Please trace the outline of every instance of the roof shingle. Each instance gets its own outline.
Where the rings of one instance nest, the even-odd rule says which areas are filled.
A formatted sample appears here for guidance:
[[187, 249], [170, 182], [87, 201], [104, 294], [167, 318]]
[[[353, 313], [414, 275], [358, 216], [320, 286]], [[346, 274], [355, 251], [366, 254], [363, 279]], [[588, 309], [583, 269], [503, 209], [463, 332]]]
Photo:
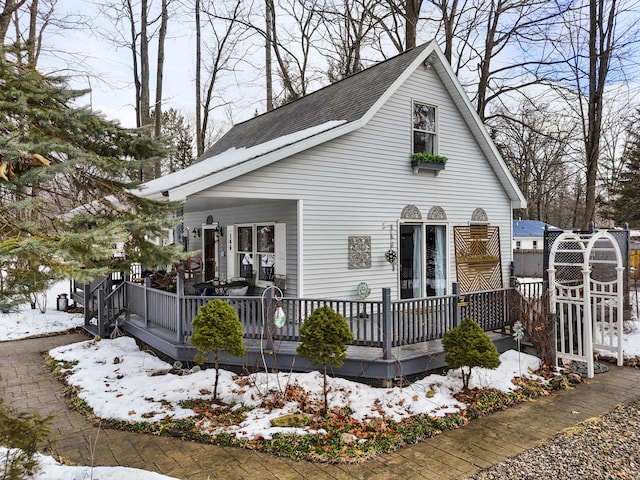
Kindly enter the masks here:
[[407, 51], [402, 54], [384, 61], [333, 84], [327, 86], [285, 105], [236, 125], [202, 155], [198, 161], [217, 155], [232, 148], [249, 148], [292, 133], [332, 121], [345, 121], [349, 123], [362, 118], [366, 113], [429, 44], [425, 44]]

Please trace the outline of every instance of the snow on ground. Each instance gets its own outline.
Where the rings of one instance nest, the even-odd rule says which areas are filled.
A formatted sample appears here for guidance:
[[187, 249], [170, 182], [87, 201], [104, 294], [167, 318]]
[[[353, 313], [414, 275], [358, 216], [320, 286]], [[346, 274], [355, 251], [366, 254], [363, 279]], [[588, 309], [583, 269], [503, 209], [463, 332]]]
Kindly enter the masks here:
[[22, 305], [17, 311], [0, 314], [0, 341], [17, 339], [45, 335], [65, 331], [84, 324], [84, 320], [82, 314], [72, 314], [56, 310], [58, 294], [64, 293], [69, 294], [69, 281], [65, 281], [55, 284], [49, 291], [46, 297], [46, 310], [43, 314], [37, 306], [34, 310], [29, 304]]
[[[190, 371], [183, 375], [170, 374], [172, 366], [139, 349], [132, 338], [121, 337], [113, 340], [91, 340], [56, 348], [49, 353], [55, 360], [77, 362], [72, 366], [68, 382], [80, 388], [79, 396], [85, 400], [99, 417], [127, 421], [154, 422], [166, 417], [183, 418], [196, 415], [194, 411], [180, 405], [183, 400], [211, 397], [215, 373], [214, 369]], [[377, 388], [339, 378], [329, 378], [329, 407], [348, 406], [358, 421], [384, 416], [398, 421], [416, 414], [426, 413], [437, 417], [466, 408], [453, 397], [462, 387], [460, 371], [456, 370], [444, 375], [430, 375], [405, 387]], [[255, 407], [241, 424], [219, 428], [240, 438], [270, 437], [279, 432], [314, 433], [300, 428], [273, 428], [270, 422], [272, 418], [297, 411], [297, 404], [292, 402], [279, 409], [265, 410], [257, 407], [268, 392], [283, 392], [287, 385], [297, 385], [319, 400], [322, 394], [322, 378], [320, 372], [270, 374], [258, 373], [242, 380], [231, 372], [222, 371], [218, 389], [220, 400], [226, 403]], [[28, 305], [16, 313], [0, 315], [0, 341], [66, 330], [82, 323], [81, 316], [55, 311], [57, 294], [65, 291], [62, 284], [51, 290], [46, 313], [34, 312]], [[539, 366], [539, 358], [509, 350], [501, 355], [501, 366], [494, 370], [474, 368], [470, 387], [486, 387], [509, 391], [515, 388], [511, 380], [519, 376], [533, 376], [530, 372]], [[56, 464], [53, 459], [42, 457], [44, 468], [33, 480], [74, 479], [86, 478], [88, 467], [68, 467]], [[626, 323], [624, 338], [625, 358], [640, 355], [640, 324], [634, 311], [633, 319]], [[101, 467], [99, 478], [106, 479], [133, 476], [142, 480], [170, 478], [140, 471], [127, 474], [121, 468]], [[200, 428], [211, 433], [220, 433], [203, 422]], [[632, 291], [632, 305], [636, 305], [636, 294]]]
[[[210, 399], [215, 377], [215, 369], [200, 370], [183, 376], [168, 373], [170, 365], [139, 349], [132, 337], [121, 337], [113, 340], [88, 341], [59, 347], [48, 352], [55, 360], [76, 362], [67, 381], [80, 389], [78, 395], [88, 403], [99, 417], [127, 421], [155, 422], [167, 417], [182, 418], [197, 415], [191, 410], [180, 406], [181, 401], [200, 398]], [[466, 408], [453, 397], [462, 387], [460, 371], [452, 371], [447, 375], [430, 375], [403, 388], [377, 388], [340, 378], [328, 378], [329, 408], [349, 406], [355, 420], [365, 420], [383, 416], [397, 421], [422, 413], [437, 416], [458, 412]], [[310, 394], [313, 400], [321, 401], [322, 395], [322, 377], [319, 372], [303, 373], [255, 373], [248, 379], [223, 370], [218, 386], [219, 400], [224, 403], [258, 407], [268, 391], [283, 392], [287, 384], [299, 387]], [[494, 370], [475, 368], [469, 387], [486, 387], [509, 391], [516, 389], [511, 380], [520, 374], [528, 375], [539, 366], [539, 358], [509, 350], [501, 356], [501, 366]], [[246, 420], [237, 426], [224, 427], [225, 431], [239, 437], [251, 439], [257, 436], [268, 438], [281, 431], [309, 433], [302, 429], [286, 430], [270, 426], [271, 418], [299, 411], [297, 403], [289, 403], [282, 408], [266, 410], [257, 407], [250, 411]], [[158, 373], [164, 374], [159, 382]]]
[[[24, 480], [86, 480], [90, 479], [103, 480], [118, 480], [125, 479], [148, 480], [178, 480], [178, 479], [160, 474], [139, 469], [126, 467], [104, 467], [70, 466], [62, 465], [50, 456], [38, 454], [37, 457], [39, 467], [37, 472], [29, 476]], [[0, 446], [0, 468], [4, 469], [4, 461], [7, 457], [8, 453], [11, 457], [17, 452]]]

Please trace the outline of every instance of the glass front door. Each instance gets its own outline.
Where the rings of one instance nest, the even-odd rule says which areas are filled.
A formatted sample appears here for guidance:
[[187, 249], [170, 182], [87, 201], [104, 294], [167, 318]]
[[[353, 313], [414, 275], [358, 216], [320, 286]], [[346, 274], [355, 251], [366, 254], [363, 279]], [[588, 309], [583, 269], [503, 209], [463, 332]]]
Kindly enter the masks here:
[[441, 296], [446, 294], [446, 226], [442, 225], [425, 225], [426, 237], [425, 249], [426, 255], [426, 296]]
[[399, 270], [400, 278], [400, 298], [419, 298], [422, 294], [422, 278], [421, 243], [422, 225], [402, 224], [400, 227], [400, 266]]
[[411, 224], [400, 224], [400, 260], [399, 264], [400, 286], [400, 299], [445, 295], [447, 288], [447, 238], [445, 225]]

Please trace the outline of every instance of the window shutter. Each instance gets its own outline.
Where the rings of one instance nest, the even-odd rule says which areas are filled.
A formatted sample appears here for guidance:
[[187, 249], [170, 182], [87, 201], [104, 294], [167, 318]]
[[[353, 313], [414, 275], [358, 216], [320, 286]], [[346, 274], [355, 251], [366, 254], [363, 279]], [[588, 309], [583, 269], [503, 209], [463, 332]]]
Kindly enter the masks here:
[[235, 235], [235, 228], [232, 224], [226, 227], [225, 242], [226, 240], [227, 272], [226, 276], [228, 280], [236, 276], [235, 262], [236, 262]]
[[275, 239], [274, 243], [275, 255], [274, 275], [286, 276], [286, 224], [282, 223], [275, 223]]

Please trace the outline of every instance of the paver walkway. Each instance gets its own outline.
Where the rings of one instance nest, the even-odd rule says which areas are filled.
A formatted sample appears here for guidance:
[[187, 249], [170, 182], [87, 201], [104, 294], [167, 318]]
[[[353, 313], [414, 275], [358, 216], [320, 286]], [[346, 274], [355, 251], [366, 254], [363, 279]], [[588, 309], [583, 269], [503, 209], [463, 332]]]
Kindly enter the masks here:
[[[293, 461], [251, 451], [182, 441], [178, 439], [104, 429], [99, 429], [66, 405], [62, 386], [46, 368], [42, 353], [60, 345], [86, 340], [84, 333], [6, 342], [0, 342], [0, 396], [7, 403], [21, 410], [36, 410], [45, 415], [56, 413], [52, 431], [56, 442], [51, 453], [80, 465], [126, 466], [146, 469], [185, 480], [330, 479], [466, 479], [480, 469], [503, 460], [537, 444], [589, 417], [602, 415], [620, 403], [626, 403], [640, 398], [640, 370], [613, 366], [606, 372], [574, 388], [473, 421], [464, 428], [447, 432], [422, 442], [356, 465], [330, 465]], [[96, 447], [92, 458], [91, 449], [95, 443]]]

